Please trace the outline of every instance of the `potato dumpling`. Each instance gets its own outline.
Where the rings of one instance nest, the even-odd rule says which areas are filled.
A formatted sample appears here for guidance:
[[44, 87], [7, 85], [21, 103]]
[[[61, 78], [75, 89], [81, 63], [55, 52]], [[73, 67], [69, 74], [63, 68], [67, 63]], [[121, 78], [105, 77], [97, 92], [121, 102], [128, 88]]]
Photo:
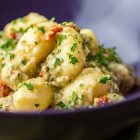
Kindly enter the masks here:
[[116, 81], [119, 87], [120, 92], [124, 93], [124, 94], [129, 92], [134, 86], [136, 83], [136, 75], [134, 74], [134, 70], [130, 67], [127, 66], [127, 65], [119, 63], [110, 63], [109, 67], [110, 67], [114, 75], [115, 76], [117, 77]]
[[34, 78], [29, 80], [19, 85], [13, 96], [13, 104], [16, 111], [41, 111], [46, 109], [51, 105], [53, 98], [53, 89], [48, 85], [44, 79], [40, 78]]
[[[17, 47], [14, 53], [15, 53], [15, 55], [14, 59], [10, 60], [7, 62], [5, 62], [6, 65], [2, 68], [1, 73], [2, 73], [1, 76], [2, 81], [7, 84], [10, 88], [14, 90], [17, 86], [20, 83], [30, 78], [32, 78], [36, 75], [37, 71], [37, 68], [40, 64], [48, 55], [53, 49], [55, 43], [53, 39], [49, 40], [46, 40], [45, 32], [46, 32], [43, 26], [36, 26], [32, 28], [31, 28], [22, 36], [17, 45]], [[46, 23], [45, 25], [49, 24], [49, 29], [50, 27], [50, 23]], [[52, 24], [52, 28], [55, 25], [57, 24]]]
[[88, 55], [89, 51], [91, 53], [96, 53], [98, 51], [99, 47], [99, 41], [98, 41], [96, 36], [92, 30], [88, 29], [81, 29], [80, 32], [81, 35], [83, 40], [83, 47], [86, 55]]
[[29, 13], [27, 16], [19, 18], [15, 20], [14, 20], [5, 26], [4, 30], [5, 32], [8, 37], [13, 38], [19, 40], [20, 38], [28, 29], [29, 28], [32, 26], [33, 26], [41, 22], [47, 21], [47, 18], [43, 17], [45, 16], [40, 15], [37, 13]]
[[[49, 77], [45, 75], [47, 73], [51, 74], [50, 75], [49, 79], [52, 84], [56, 86], [63, 87], [66, 85], [73, 79], [77, 76], [77, 74], [81, 72], [83, 68], [85, 61], [85, 57], [82, 46], [82, 39], [80, 35], [74, 28], [66, 26], [67, 27], [63, 27], [63, 31], [57, 33], [56, 36], [56, 47], [54, 51], [49, 55], [44, 63], [43, 65], [42, 63], [42, 69], [40, 73], [43, 73], [42, 76], [44, 79]], [[43, 69], [48, 69], [48, 71], [46, 71], [46, 73], [43, 72]]]
[[61, 107], [60, 104], [63, 103], [66, 105], [64, 106], [80, 107], [93, 105], [94, 101], [94, 97], [95, 98], [99, 97], [108, 93], [110, 86], [111, 79], [110, 75], [103, 73], [100, 69], [96, 68], [85, 68], [75, 80], [70, 84], [64, 88], [60, 91], [60, 94], [56, 94], [56, 99], [55, 103], [56, 105]]

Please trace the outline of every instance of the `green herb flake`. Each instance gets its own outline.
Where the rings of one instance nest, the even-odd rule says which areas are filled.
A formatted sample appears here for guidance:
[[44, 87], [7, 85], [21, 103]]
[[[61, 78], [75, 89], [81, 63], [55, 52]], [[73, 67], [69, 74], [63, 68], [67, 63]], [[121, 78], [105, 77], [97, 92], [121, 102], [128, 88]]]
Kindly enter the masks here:
[[39, 104], [35, 104], [35, 107], [38, 108], [39, 106]]
[[14, 20], [10, 23], [15, 24], [17, 23], [17, 20]]
[[77, 96], [76, 92], [73, 91], [71, 98], [72, 102], [75, 104], [76, 104], [78, 100], [78, 96]]
[[69, 55], [69, 61], [70, 59], [69, 63], [74, 64], [75, 64], [79, 61], [78, 60], [77, 58], [70, 54]]
[[1, 67], [2, 66], [3, 69], [6, 65], [5, 63], [2, 63]]
[[22, 59], [24, 60], [21, 60], [21, 64], [24, 65], [26, 65], [27, 61], [26, 63], [26, 60]]
[[4, 104], [0, 103], [0, 109], [2, 109], [3, 105]]
[[56, 58], [54, 65], [55, 68], [63, 62], [63, 59], [61, 58]]
[[67, 38], [66, 35], [59, 35], [57, 39], [57, 43], [56, 41], [57, 46], [61, 45], [62, 41]]
[[99, 83], [106, 84], [107, 82], [112, 80], [112, 77], [110, 76], [103, 76], [99, 79]]
[[63, 26], [65, 26], [69, 23], [67, 22], [62, 22], [61, 25]]
[[26, 83], [26, 81], [23, 85], [29, 90], [33, 90], [33, 84], [31, 83]]
[[65, 108], [67, 106], [61, 101], [56, 104], [56, 105], [62, 108]]
[[3, 37], [0, 33], [0, 38], [2, 38]]
[[11, 53], [8, 54], [11, 61], [13, 58], [14, 60], [15, 54]]
[[80, 84], [80, 87], [83, 87], [84, 85], [85, 84]]
[[45, 30], [43, 26], [42, 27], [38, 27], [38, 30], [42, 32], [43, 33], [45, 33]]
[[74, 23], [72, 21], [68, 21], [66, 22], [62, 22], [61, 25], [65, 27], [66, 26], [71, 23]]
[[95, 62], [101, 67], [103, 66], [108, 67], [108, 64], [111, 62], [121, 63], [121, 60], [116, 51], [116, 50], [115, 46], [114, 48], [104, 48], [103, 44], [102, 46], [99, 46], [99, 48], [98, 52], [94, 55], [88, 55], [87, 57], [87, 61], [90, 61], [91, 60]]
[[75, 51], [75, 50], [77, 47], [77, 43], [74, 43], [71, 48], [71, 51]]
[[15, 49], [16, 47], [15, 41], [12, 39], [8, 39], [5, 43], [0, 46], [0, 48], [6, 51], [10, 51]]

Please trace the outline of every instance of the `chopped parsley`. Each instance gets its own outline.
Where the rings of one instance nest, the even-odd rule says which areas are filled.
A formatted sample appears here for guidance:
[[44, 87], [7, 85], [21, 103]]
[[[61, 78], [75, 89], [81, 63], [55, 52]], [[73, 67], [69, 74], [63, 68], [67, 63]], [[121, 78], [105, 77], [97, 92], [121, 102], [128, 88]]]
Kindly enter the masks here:
[[29, 90], [33, 90], [33, 84], [31, 83], [26, 83], [26, 81], [23, 85]]
[[66, 35], [59, 35], [57, 39], [57, 43], [56, 41], [57, 46], [61, 45], [62, 41], [67, 38]]
[[85, 48], [90, 46], [91, 38], [90, 40], [88, 39], [83, 39], [83, 43], [82, 44], [84, 50]]
[[38, 108], [39, 106], [39, 104], [35, 104], [35, 107]]
[[105, 84], [109, 81], [113, 79], [112, 78], [111, 76], [103, 76], [99, 79], [99, 83]]
[[65, 108], [67, 106], [61, 101], [57, 103], [57, 107], [58, 106], [62, 108]]
[[71, 48], [71, 51], [75, 51], [75, 50], [77, 47], [77, 43], [74, 43]]
[[14, 20], [10, 23], [15, 24], [17, 23], [17, 19], [15, 20]]
[[2, 38], [3, 37], [0, 33], [0, 38]]
[[0, 48], [6, 51], [10, 51], [15, 49], [16, 47], [15, 41], [12, 39], [8, 39], [5, 43], [0, 46]]
[[80, 84], [80, 87], [83, 87], [84, 85], [85, 84]]
[[12, 53], [8, 53], [10, 60], [12, 60], [15, 56], [16, 55]]
[[5, 63], [2, 63], [2, 68], [3, 68], [7, 65]]
[[43, 26], [42, 27], [38, 27], [38, 30], [42, 32], [43, 33], [45, 33], [45, 30]]
[[78, 97], [76, 93], [76, 92], [73, 91], [71, 98], [72, 101], [75, 105], [77, 103]]
[[112, 62], [121, 63], [121, 59], [120, 58], [116, 52], [116, 48], [115, 47], [113, 48], [104, 48], [103, 45], [101, 46], [99, 46], [99, 51], [94, 55], [88, 55], [87, 57], [87, 61], [93, 60], [95, 62], [100, 66], [102, 67], [103, 66], [107, 67], [110, 62]]
[[72, 21], [68, 21], [66, 22], [62, 22], [61, 25], [65, 27], [66, 26], [70, 23], [74, 23]]
[[78, 59], [72, 55], [70, 53], [69, 55], [69, 60], [71, 61], [68, 61], [72, 64], [76, 64], [78, 61]]
[[56, 58], [54, 65], [55, 68], [63, 62], [63, 59], [61, 58]]
[[23, 59], [21, 62], [22, 65], [26, 65], [27, 61], [26, 63], [26, 60]]
[[3, 105], [4, 104], [0, 103], [0, 109], [2, 109]]
[[25, 33], [26, 31], [26, 29], [20, 28], [15, 32], [18, 33]]

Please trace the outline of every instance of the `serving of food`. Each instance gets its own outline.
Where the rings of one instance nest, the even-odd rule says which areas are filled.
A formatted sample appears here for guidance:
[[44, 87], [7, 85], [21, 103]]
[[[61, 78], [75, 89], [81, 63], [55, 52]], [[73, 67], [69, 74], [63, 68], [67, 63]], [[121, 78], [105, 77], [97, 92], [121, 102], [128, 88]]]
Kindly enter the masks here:
[[119, 102], [125, 100], [125, 96], [133, 87], [137, 85], [137, 80], [133, 68], [124, 64], [116, 52], [115, 48], [104, 48], [104, 46], [100, 44], [96, 36], [92, 30], [88, 29], [81, 29], [77, 27], [77, 25], [72, 22], [64, 22], [60, 24], [54, 21], [54, 18], [49, 20], [43, 16], [36, 13], [29, 13], [27, 16], [14, 20], [5, 26], [3, 31], [0, 32], [0, 110], [13, 112], [18, 111], [42, 111], [50, 108], [55, 109], [67, 109], [88, 108], [102, 106], [107, 104]]

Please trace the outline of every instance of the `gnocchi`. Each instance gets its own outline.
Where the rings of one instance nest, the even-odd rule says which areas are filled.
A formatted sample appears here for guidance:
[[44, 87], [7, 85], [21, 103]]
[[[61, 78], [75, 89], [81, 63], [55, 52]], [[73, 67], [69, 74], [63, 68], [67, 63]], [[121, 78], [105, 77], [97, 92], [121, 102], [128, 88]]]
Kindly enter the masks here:
[[122, 62], [115, 49], [116, 48], [106, 48], [99, 43], [98, 39], [93, 31], [89, 29], [80, 29], [77, 25], [72, 22], [57, 23], [53, 18], [49, 20], [45, 17], [37, 13], [29, 13], [28, 15], [14, 20], [7, 24], [1, 32], [0, 30], [0, 110], [12, 112], [19, 111], [30, 112], [28, 111], [39, 112], [50, 108], [57, 109], [74, 109], [86, 107], [87, 108], [103, 106], [107, 104], [119, 102], [125, 100], [124, 93], [128, 93], [134, 86], [138, 85], [135, 73], [132, 69]]

